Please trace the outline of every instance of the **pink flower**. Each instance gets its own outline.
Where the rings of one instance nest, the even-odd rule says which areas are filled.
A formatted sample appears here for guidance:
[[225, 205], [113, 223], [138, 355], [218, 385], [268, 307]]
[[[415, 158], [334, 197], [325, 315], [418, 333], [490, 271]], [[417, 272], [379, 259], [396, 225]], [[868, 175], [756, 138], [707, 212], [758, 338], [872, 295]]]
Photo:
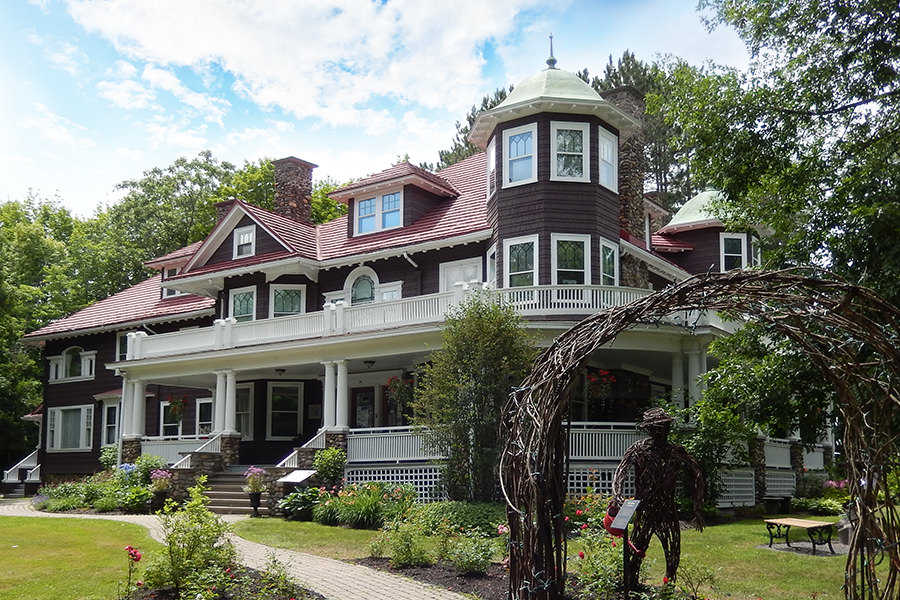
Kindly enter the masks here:
[[584, 513], [583, 512], [581, 509], [577, 509], [575, 513], [577, 517], [578, 516], [580, 516]]
[[570, 520], [569, 516], [565, 516], [564, 521], [567, 522]]
[[588, 524], [587, 523], [583, 523], [585, 524], [582, 524], [581, 529], [583, 530], [588, 528]]
[[578, 554], [578, 555], [580, 559], [584, 559], [585, 555], [583, 551], [579, 551]]
[[611, 541], [611, 546], [613, 547], [617, 547], [617, 543], [615, 541]]
[[138, 587], [142, 587], [144, 585], [143, 582], [144, 581], [139, 580], [136, 582], [136, 586]]

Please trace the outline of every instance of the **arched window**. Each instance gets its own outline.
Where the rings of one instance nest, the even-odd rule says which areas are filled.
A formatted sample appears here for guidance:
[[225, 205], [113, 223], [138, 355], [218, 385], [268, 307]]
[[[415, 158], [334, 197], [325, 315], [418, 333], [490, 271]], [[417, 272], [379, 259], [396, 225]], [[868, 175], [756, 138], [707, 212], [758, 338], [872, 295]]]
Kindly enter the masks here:
[[369, 275], [359, 275], [352, 284], [351, 289], [351, 305], [373, 302], [375, 298], [375, 284]]
[[64, 377], [68, 378], [75, 377], [80, 377], [82, 374], [82, 349], [79, 347], [73, 347], [66, 350], [63, 354]]

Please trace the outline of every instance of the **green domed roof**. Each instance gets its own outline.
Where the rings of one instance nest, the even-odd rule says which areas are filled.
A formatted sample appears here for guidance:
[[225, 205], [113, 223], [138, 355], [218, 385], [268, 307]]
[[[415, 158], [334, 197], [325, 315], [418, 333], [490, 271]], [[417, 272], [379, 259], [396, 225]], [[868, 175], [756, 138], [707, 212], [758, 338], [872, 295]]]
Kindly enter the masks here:
[[469, 135], [469, 141], [480, 148], [485, 148], [491, 135], [499, 123], [544, 112], [583, 115], [594, 115], [619, 130], [621, 137], [626, 137], [639, 127], [638, 121], [602, 97], [575, 74], [555, 67], [555, 60], [551, 57], [546, 68], [520, 82], [502, 103], [489, 110], [483, 111], [476, 117]]
[[661, 229], [659, 233], [670, 233], [706, 227], [722, 226], [721, 221], [715, 217], [711, 207], [714, 201], [720, 197], [720, 192], [715, 190], [707, 189], [688, 200], [677, 212], [666, 226]]

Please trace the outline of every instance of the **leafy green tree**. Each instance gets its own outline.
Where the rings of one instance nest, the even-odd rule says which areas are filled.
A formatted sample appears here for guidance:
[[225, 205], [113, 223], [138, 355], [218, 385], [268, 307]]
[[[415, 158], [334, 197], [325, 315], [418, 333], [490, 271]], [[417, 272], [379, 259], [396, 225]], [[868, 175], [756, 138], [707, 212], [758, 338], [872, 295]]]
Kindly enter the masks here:
[[501, 103], [513, 89], [511, 85], [508, 90], [501, 88], [496, 89], [492, 95], [485, 95], [482, 99], [480, 107], [473, 105], [465, 117], [465, 123], [456, 122], [456, 133], [449, 149], [439, 151], [439, 159], [437, 165], [421, 165], [430, 170], [437, 170], [445, 168], [481, 151], [468, 141], [468, 136], [478, 114], [483, 111], [493, 108]]
[[311, 216], [314, 224], [322, 224], [346, 214], [348, 210], [348, 206], [332, 199], [328, 194], [341, 187], [348, 185], [353, 182], [338, 183], [333, 179], [328, 177], [323, 180], [315, 181], [313, 184], [311, 203]]
[[244, 202], [269, 210], [273, 209], [275, 190], [275, 174], [271, 159], [264, 158], [255, 163], [246, 161], [243, 167], [235, 171], [227, 182], [222, 184], [214, 195], [213, 203], [225, 200], [232, 197], [239, 199]]
[[700, 6], [711, 14], [710, 26], [727, 25], [735, 28], [750, 52], [752, 62], [746, 71], [710, 66], [696, 68], [675, 60], [666, 67], [674, 84], [653, 101], [681, 133], [683, 147], [691, 147], [691, 170], [698, 179], [723, 191], [724, 198], [718, 210], [733, 228], [765, 224], [777, 245], [769, 255], [776, 265], [814, 262], [823, 265], [853, 282], [866, 283], [897, 303], [900, 298], [900, 248], [893, 239], [900, 228], [900, 165], [897, 142], [900, 137], [900, 11], [895, 3], [867, 0], [852, 3], [770, 2], [759, 0], [705, 0]]
[[523, 328], [520, 318], [511, 307], [494, 303], [475, 294], [449, 313], [444, 326], [442, 348], [431, 355], [422, 372], [421, 383], [412, 402], [414, 424], [423, 427], [428, 443], [448, 458], [444, 474], [447, 490], [452, 500], [491, 501], [496, 487], [499, 457], [503, 442], [498, 435], [503, 408], [511, 390], [520, 383], [528, 371], [535, 354], [534, 342]]

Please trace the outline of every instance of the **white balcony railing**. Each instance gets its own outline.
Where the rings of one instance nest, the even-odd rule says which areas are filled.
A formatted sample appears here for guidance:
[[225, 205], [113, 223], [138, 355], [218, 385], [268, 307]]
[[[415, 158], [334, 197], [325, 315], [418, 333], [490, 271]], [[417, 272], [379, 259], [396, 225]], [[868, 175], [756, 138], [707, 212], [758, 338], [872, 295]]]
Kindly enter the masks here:
[[767, 439], [764, 444], [765, 452], [766, 466], [770, 468], [791, 468], [791, 446], [789, 440]]
[[222, 452], [221, 442], [222, 434], [220, 433], [207, 440], [203, 444], [188, 451], [183, 457], [172, 464], [170, 468], [175, 469], [188, 469], [192, 468], [192, 453], [199, 453], [204, 452], [213, 453]]
[[142, 454], [159, 456], [165, 459], [168, 465], [175, 464], [183, 458], [184, 453], [192, 452], [196, 450], [208, 440], [204, 438], [184, 439], [144, 438], [141, 443], [141, 450]]
[[588, 460], [619, 461], [629, 446], [646, 435], [637, 430], [635, 424], [619, 423], [583, 423], [577, 422], [571, 424], [570, 433], [570, 458], [577, 460]]
[[348, 436], [347, 459], [349, 463], [423, 461], [441, 459], [440, 455], [427, 450], [423, 437], [409, 427], [387, 427], [383, 428], [352, 429]]
[[[443, 321], [449, 309], [465, 296], [460, 290], [351, 307], [344, 306], [342, 302], [326, 305], [322, 312], [239, 323], [231, 319], [218, 319], [211, 327], [154, 335], [130, 334], [128, 357], [133, 360], [286, 341], [379, 330], [392, 327], [437, 323]], [[571, 316], [579, 318], [602, 309], [627, 303], [648, 294], [652, 290], [607, 286], [564, 286], [560, 285], [513, 288], [486, 291], [489, 296], [512, 306], [523, 316]]]

